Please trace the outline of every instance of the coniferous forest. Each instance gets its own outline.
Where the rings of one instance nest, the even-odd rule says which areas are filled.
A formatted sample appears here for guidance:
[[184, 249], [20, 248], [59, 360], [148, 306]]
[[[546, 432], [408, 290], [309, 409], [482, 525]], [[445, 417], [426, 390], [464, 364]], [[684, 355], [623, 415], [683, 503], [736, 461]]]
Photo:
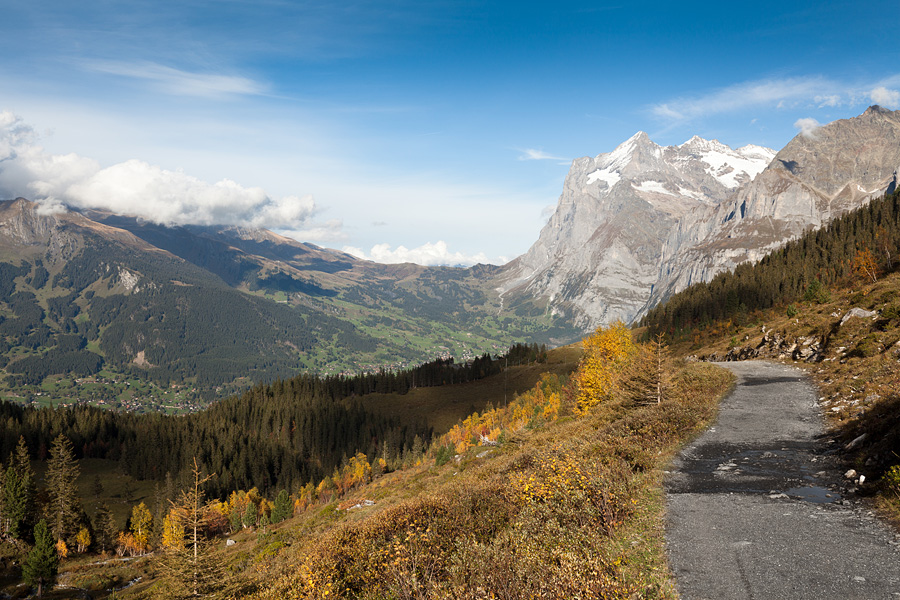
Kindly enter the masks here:
[[164, 480], [167, 475], [177, 479], [189, 472], [193, 458], [218, 477], [208, 483], [207, 493], [214, 498], [224, 496], [236, 489], [258, 488], [262, 491], [293, 489], [312, 481], [319, 481], [357, 451], [370, 457], [397, 457], [429, 439], [433, 435], [426, 423], [404, 423], [375, 414], [353, 399], [371, 393], [407, 393], [410, 389], [468, 382], [498, 373], [504, 365], [541, 361], [547, 349], [533, 345], [516, 344], [505, 357], [493, 358], [486, 354], [466, 364], [455, 364], [452, 359], [433, 361], [409, 370], [324, 378], [305, 374], [267, 384], [260, 384], [240, 396], [221, 401], [205, 411], [187, 416], [143, 415], [110, 411], [85, 405], [64, 409], [33, 408], [0, 401], [0, 462], [7, 465], [21, 435], [32, 457], [45, 460], [54, 439], [64, 433], [71, 441], [77, 458], [100, 458], [118, 461], [123, 472], [138, 479]]
[[774, 251], [755, 264], [745, 263], [737, 266], [734, 271], [719, 274], [710, 283], [698, 283], [674, 295], [648, 312], [641, 322], [653, 333], [663, 332], [676, 338], [697, 327], [704, 327], [716, 321], [730, 320], [739, 325], [747, 322], [751, 312], [789, 304], [802, 299], [815, 300], [829, 287], [849, 280], [856, 273], [864, 274], [867, 268], [889, 273], [900, 266], [900, 261], [893, 252], [900, 242], [900, 190], [834, 220], [819, 230], [812, 231]]

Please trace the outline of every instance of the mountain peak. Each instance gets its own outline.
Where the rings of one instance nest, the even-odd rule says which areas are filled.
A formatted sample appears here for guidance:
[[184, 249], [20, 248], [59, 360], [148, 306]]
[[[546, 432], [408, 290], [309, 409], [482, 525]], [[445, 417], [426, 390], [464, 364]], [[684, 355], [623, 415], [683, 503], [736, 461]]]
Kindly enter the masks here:
[[875, 104], [866, 109], [863, 115], [867, 115], [888, 114], [894, 111], [892, 111], [883, 107], [879, 105]]

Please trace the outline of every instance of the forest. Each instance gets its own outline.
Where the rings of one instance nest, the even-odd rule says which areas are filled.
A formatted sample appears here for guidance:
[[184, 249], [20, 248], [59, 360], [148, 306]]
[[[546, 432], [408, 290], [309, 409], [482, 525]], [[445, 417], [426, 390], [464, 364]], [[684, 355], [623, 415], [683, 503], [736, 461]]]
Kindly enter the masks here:
[[7, 462], [21, 437], [31, 455], [44, 461], [54, 438], [64, 433], [74, 446], [76, 458], [100, 458], [118, 461], [123, 472], [136, 478], [162, 481], [168, 476], [177, 479], [185, 477], [195, 457], [206, 470], [219, 474], [206, 491], [217, 498], [235, 489], [293, 489], [307, 482], [320, 480], [357, 451], [369, 457], [398, 458], [418, 444], [420, 448], [431, 439], [432, 432], [425, 422], [409, 423], [384, 418], [367, 410], [359, 401], [341, 402], [375, 392], [404, 394], [414, 388], [456, 384], [480, 379], [498, 373], [504, 366], [546, 360], [546, 348], [534, 345], [516, 344], [503, 357], [493, 358], [486, 354], [467, 363], [456, 364], [452, 359], [433, 361], [411, 369], [345, 376], [322, 377], [306, 374], [257, 385], [244, 394], [218, 402], [204, 412], [178, 417], [155, 414], [141, 415], [110, 411], [84, 405], [66, 409], [33, 408], [0, 401], [0, 462]]
[[809, 232], [766, 256], [756, 264], [746, 263], [737, 266], [734, 271], [719, 274], [708, 283], [698, 283], [678, 293], [649, 311], [640, 324], [648, 327], [651, 333], [663, 332], [675, 340], [687, 334], [693, 329], [706, 327], [717, 321], [731, 320], [736, 325], [746, 324], [753, 311], [788, 305], [799, 300], [820, 301], [827, 295], [827, 288], [858, 275], [870, 280], [878, 272], [893, 272], [900, 264], [894, 250], [900, 245], [900, 189], [834, 220], [819, 230]]

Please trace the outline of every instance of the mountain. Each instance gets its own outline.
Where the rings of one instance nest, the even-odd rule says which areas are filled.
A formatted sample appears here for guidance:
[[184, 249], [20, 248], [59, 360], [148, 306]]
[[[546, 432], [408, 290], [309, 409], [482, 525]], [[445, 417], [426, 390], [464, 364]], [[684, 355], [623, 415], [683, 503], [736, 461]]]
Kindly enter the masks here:
[[[0, 367], [6, 371], [9, 394], [20, 395], [24, 385], [43, 385], [42, 392], [71, 401], [87, 400], [135, 408], [136, 398], [153, 398], [158, 405], [190, 402], [246, 387], [252, 382], [290, 376], [300, 371], [353, 372], [421, 363], [439, 356], [464, 359], [505, 350], [513, 342], [553, 335], [552, 323], [527, 316], [499, 315], [496, 294], [485, 283], [497, 268], [483, 265], [468, 269], [428, 268], [410, 264], [381, 265], [285, 238], [268, 231], [229, 227], [164, 227], [126, 216], [87, 211], [54, 212], [22, 198], [0, 203]], [[105, 387], [82, 383], [88, 376], [105, 376]], [[138, 382], [152, 382], [156, 387], [149, 390]]]
[[900, 112], [872, 106], [858, 117], [836, 121], [823, 126], [808, 134], [801, 133], [791, 140], [753, 181], [741, 187], [724, 202], [686, 215], [666, 239], [656, 283], [645, 308], [650, 308], [694, 282], [711, 280], [717, 273], [731, 269], [741, 262], [758, 260], [771, 250], [800, 235], [809, 228], [817, 229], [834, 218], [896, 188], [900, 157]]
[[900, 159], [900, 113], [873, 106], [857, 117], [834, 122], [796, 137], [779, 152], [754, 145], [733, 150], [720, 142], [694, 137], [680, 146], [660, 147], [641, 131], [609, 153], [573, 161], [555, 212], [529, 251], [504, 267], [494, 280], [504, 306], [520, 309], [525, 306], [567, 319], [584, 331], [619, 319], [630, 323], [676, 292], [746, 261], [757, 261], [770, 250], [895, 187]]
[[529, 251], [508, 264], [497, 278], [497, 287], [506, 306], [532, 305], [562, 316], [585, 330], [616, 320], [631, 321], [637, 316], [657, 281], [664, 243], [670, 231], [691, 212], [717, 206], [766, 167], [776, 153], [770, 149], [749, 145], [735, 151], [720, 142], [695, 137], [679, 146], [659, 147], [642, 131], [607, 154], [574, 160], [556, 210]]

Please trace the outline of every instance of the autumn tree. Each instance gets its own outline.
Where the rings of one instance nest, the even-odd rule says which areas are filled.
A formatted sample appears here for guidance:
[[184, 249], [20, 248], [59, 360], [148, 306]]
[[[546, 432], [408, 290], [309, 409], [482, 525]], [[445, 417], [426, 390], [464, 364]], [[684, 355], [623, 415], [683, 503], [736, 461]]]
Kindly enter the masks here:
[[146, 506], [144, 502], [133, 507], [130, 522], [130, 529], [134, 542], [134, 546], [138, 554], [146, 553], [149, 549], [149, 545], [152, 522], [152, 514]]
[[72, 443], [67, 436], [60, 434], [54, 441], [50, 451], [50, 458], [47, 464], [47, 485], [49, 500], [47, 507], [47, 515], [50, 521], [53, 535], [59, 540], [64, 540], [76, 532], [80, 517], [81, 509], [76, 482], [81, 470], [75, 459]]
[[[235, 582], [214, 554], [212, 546], [207, 537], [207, 529], [211, 519], [216, 518], [215, 512], [205, 500], [203, 486], [213, 476], [203, 476], [199, 465], [195, 457], [193, 463], [191, 484], [172, 505], [169, 516], [170, 529], [164, 528], [163, 536], [167, 539], [162, 564], [168, 575], [162, 584], [167, 598], [179, 599], [184, 598], [219, 597], [235, 587]], [[182, 544], [176, 539], [179, 532], [183, 535]]]
[[870, 280], [873, 282], [877, 281], [878, 269], [877, 262], [872, 252], [868, 248], [864, 248], [857, 251], [853, 262], [855, 275], [861, 279]]
[[53, 536], [46, 523], [42, 518], [35, 527], [34, 532], [35, 544], [23, 565], [23, 581], [30, 586], [37, 586], [37, 596], [42, 597], [44, 586], [52, 584], [58, 571], [59, 559], [53, 540]]
[[583, 340], [584, 354], [575, 375], [577, 387], [577, 407], [580, 413], [586, 412], [589, 408], [614, 396], [623, 368], [631, 358], [636, 349], [631, 332], [623, 322], [619, 321], [605, 328], [599, 327], [595, 333]]
[[90, 546], [92, 542], [91, 536], [89, 531], [87, 527], [82, 527], [76, 535], [75, 538], [78, 553], [84, 553]]

